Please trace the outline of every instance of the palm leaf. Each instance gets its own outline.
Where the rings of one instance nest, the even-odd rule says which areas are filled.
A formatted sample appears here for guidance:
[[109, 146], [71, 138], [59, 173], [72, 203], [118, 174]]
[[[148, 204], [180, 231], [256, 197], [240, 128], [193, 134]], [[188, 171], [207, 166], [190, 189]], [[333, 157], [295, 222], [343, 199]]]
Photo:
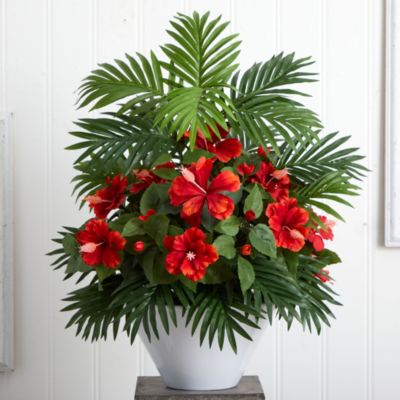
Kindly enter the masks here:
[[312, 73], [302, 71], [302, 69], [312, 63], [309, 58], [295, 59], [293, 54], [286, 55], [280, 54], [273, 57], [267, 62], [255, 64], [243, 74], [239, 81], [239, 73], [236, 73], [231, 82], [231, 98], [235, 108], [235, 119], [229, 121], [233, 128], [233, 133], [239, 137], [244, 143], [246, 148], [254, 147], [255, 145], [272, 146], [276, 153], [280, 154], [279, 142], [284, 141], [295, 149], [294, 139], [305, 144], [315, 138], [322, 127], [320, 120], [315, 113], [294, 100], [289, 96], [308, 96], [304, 93], [288, 88], [287, 85], [314, 81]]
[[115, 65], [105, 63], [99, 65], [99, 69], [94, 70], [83, 82], [79, 89], [79, 106], [83, 107], [92, 103], [92, 110], [101, 108], [111, 104], [121, 99], [132, 98], [122, 107], [122, 111], [132, 108], [140, 103], [149, 103], [153, 105], [164, 95], [163, 78], [160, 63], [155, 54], [151, 51], [151, 61], [147, 60], [143, 55], [137, 53], [137, 59], [126, 54], [127, 61], [119, 60], [115, 60]]
[[196, 11], [191, 17], [180, 14], [171, 23], [173, 29], [167, 32], [175, 42], [161, 47], [170, 61], [161, 63], [162, 67], [167, 70], [174, 79], [169, 79], [170, 90], [160, 107], [155, 122], [161, 124], [161, 129], [165, 127], [171, 132], [178, 132], [178, 139], [180, 139], [186, 130], [190, 130], [190, 144], [193, 149], [199, 128], [207, 136], [209, 136], [207, 125], [219, 136], [217, 124], [221, 125], [224, 129], [228, 129], [225, 116], [229, 115], [231, 119], [235, 119], [232, 109], [233, 105], [230, 99], [223, 90], [232, 74], [237, 67], [235, 61], [239, 53], [238, 47], [240, 42], [235, 40], [238, 35], [230, 35], [221, 39], [221, 35], [229, 23], [220, 23], [221, 16], [213, 20], [209, 20], [209, 12], [200, 17]]

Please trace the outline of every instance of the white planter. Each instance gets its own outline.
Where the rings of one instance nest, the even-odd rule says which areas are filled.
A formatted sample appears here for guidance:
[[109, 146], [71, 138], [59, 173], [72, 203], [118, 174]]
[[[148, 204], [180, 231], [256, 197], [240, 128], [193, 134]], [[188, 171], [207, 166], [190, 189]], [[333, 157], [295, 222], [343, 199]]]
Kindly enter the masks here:
[[191, 337], [191, 325], [185, 328], [185, 317], [181, 317], [181, 308], [177, 306], [177, 328], [170, 322], [170, 332], [168, 336], [165, 332], [157, 315], [157, 324], [160, 338], [158, 340], [153, 334], [150, 343], [142, 326], [139, 330], [139, 334], [165, 383], [170, 388], [186, 390], [221, 390], [236, 386], [243, 374], [248, 363], [258, 344], [260, 338], [267, 325], [265, 320], [259, 320], [260, 329], [251, 328], [247, 326], [243, 326], [253, 339], [253, 342], [245, 339], [239, 335], [235, 334], [237, 345], [237, 355], [233, 352], [226, 337], [222, 352], [219, 348], [216, 337], [210, 349], [207, 336], [200, 348], [199, 327]]

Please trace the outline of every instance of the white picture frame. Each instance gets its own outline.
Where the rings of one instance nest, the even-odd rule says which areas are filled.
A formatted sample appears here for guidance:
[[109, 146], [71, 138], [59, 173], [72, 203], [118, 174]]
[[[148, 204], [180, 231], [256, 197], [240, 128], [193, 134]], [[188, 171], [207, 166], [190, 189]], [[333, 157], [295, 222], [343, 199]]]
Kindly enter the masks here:
[[385, 245], [389, 247], [400, 247], [400, 2], [393, 0], [386, 0], [386, 105], [385, 128], [386, 132], [385, 157], [385, 187]]
[[8, 371], [13, 369], [13, 248], [12, 191], [12, 145], [10, 127], [10, 115], [0, 114], [0, 169], [1, 173], [0, 178], [0, 371]]

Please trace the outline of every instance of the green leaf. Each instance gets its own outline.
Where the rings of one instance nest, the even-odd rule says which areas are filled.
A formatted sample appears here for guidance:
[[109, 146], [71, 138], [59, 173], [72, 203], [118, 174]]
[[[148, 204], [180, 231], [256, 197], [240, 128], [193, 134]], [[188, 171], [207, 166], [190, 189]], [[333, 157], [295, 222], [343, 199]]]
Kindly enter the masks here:
[[274, 235], [268, 226], [264, 224], [258, 224], [250, 230], [249, 237], [250, 242], [254, 247], [258, 251], [263, 254], [271, 257], [276, 259], [276, 248]]
[[244, 213], [251, 210], [255, 213], [257, 219], [260, 216], [264, 208], [263, 205], [263, 200], [259, 185], [255, 184], [251, 190], [244, 203]]
[[217, 284], [225, 282], [233, 279], [234, 275], [231, 268], [221, 260], [218, 260], [217, 262], [211, 265], [207, 268], [205, 276], [199, 281], [205, 284]]
[[108, 277], [114, 274], [115, 272], [115, 270], [113, 269], [107, 268], [103, 266], [96, 266], [95, 269], [100, 282], [102, 282]]
[[146, 221], [143, 222], [143, 229], [150, 237], [154, 239], [159, 247], [163, 248], [163, 240], [168, 232], [169, 224], [169, 220], [167, 216], [162, 214], [151, 215]]
[[197, 286], [197, 282], [195, 282], [186, 278], [185, 276], [181, 275], [179, 277], [179, 281], [186, 287], [194, 293], [196, 293]]
[[111, 230], [115, 230], [121, 232], [123, 231], [123, 229], [128, 222], [130, 220], [134, 218], [135, 217], [134, 214], [130, 213], [126, 213], [128, 214], [123, 214], [121, 215], [109, 222], [109, 226]]
[[244, 295], [247, 291], [252, 285], [255, 279], [255, 274], [253, 266], [250, 262], [241, 256], [239, 256], [238, 259], [238, 275], [242, 292]]
[[326, 265], [330, 265], [335, 264], [343, 262], [342, 261], [338, 255], [334, 252], [328, 249], [325, 249], [320, 252], [317, 253], [317, 260], [325, 264]]
[[157, 184], [153, 183], [146, 189], [141, 198], [140, 203], [140, 210], [142, 214], [146, 214], [148, 210], [153, 209], [158, 213], [171, 214], [175, 214], [179, 213], [179, 208], [173, 207], [170, 203], [170, 199], [168, 194], [168, 190], [171, 184]]
[[183, 156], [182, 161], [183, 164], [190, 164], [197, 161], [201, 157], [212, 158], [216, 156], [214, 154], [202, 149], [195, 149], [191, 150], [189, 148]]
[[282, 253], [289, 271], [292, 275], [296, 276], [298, 264], [299, 264], [299, 254], [285, 249], [282, 249]]
[[236, 236], [238, 233], [241, 222], [240, 218], [237, 217], [233, 215], [233, 216], [221, 221], [215, 226], [215, 230], [220, 233], [222, 233], [231, 236]]
[[164, 179], [168, 180], [172, 180], [181, 174], [173, 168], [159, 168], [159, 169], [152, 170], [154, 174]]
[[66, 274], [73, 274], [79, 272], [87, 272], [92, 270], [94, 269], [84, 263], [80, 254], [76, 254], [76, 255], [70, 257], [65, 271]]
[[146, 233], [144, 229], [143, 228], [143, 223], [138, 218], [134, 218], [127, 222], [122, 231], [122, 235], [125, 237], [129, 237], [138, 235], [142, 235]]
[[141, 259], [141, 264], [145, 273], [146, 277], [151, 284], [168, 284], [178, 280], [178, 276], [170, 274], [166, 271], [165, 266], [165, 255], [163, 255], [156, 249], [147, 250]]
[[236, 255], [235, 243], [234, 239], [230, 236], [225, 235], [221, 235], [215, 239], [213, 243], [213, 244], [216, 248], [219, 255], [223, 256], [228, 259], [233, 259]]
[[65, 253], [72, 255], [76, 254], [79, 252], [78, 249], [78, 244], [74, 235], [70, 234], [66, 234], [64, 237], [62, 242]]

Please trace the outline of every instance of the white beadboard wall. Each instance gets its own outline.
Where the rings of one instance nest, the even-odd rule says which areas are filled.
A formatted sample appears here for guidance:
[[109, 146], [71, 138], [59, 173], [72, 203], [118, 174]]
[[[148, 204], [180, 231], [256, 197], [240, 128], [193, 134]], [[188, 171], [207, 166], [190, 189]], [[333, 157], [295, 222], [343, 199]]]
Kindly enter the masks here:
[[332, 268], [337, 290], [345, 307], [336, 310], [337, 321], [319, 337], [305, 333], [297, 326], [289, 332], [279, 324], [269, 328], [258, 352], [247, 373], [260, 375], [268, 400], [398, 400], [400, 396], [400, 249], [383, 248], [384, 129], [383, 110], [384, 0], [191, 0], [0, 0], [0, 111], [13, 112], [15, 205], [15, 372], [0, 374], [0, 400], [133, 400], [136, 375], [155, 374], [155, 369], [140, 343], [131, 346], [123, 336], [115, 342], [88, 344], [75, 337], [72, 330], [63, 330], [68, 317], [60, 312], [62, 298], [73, 285], [61, 281], [62, 275], [51, 271], [48, 258], [43, 255], [51, 248], [50, 239], [61, 225], [80, 223], [85, 216], [79, 213], [70, 195], [73, 154], [62, 150], [70, 141], [66, 133], [72, 126], [71, 122], [86, 111], [74, 111], [75, 90], [81, 80], [95, 64], [136, 51], [146, 52], [164, 41], [167, 22], [177, 11], [208, 10], [232, 20], [232, 31], [239, 31], [243, 40], [241, 59], [243, 66], [269, 58], [273, 53], [295, 51], [300, 56], [310, 55], [317, 60], [314, 69], [320, 73], [322, 82], [309, 86], [313, 97], [309, 104], [321, 114], [329, 131], [338, 130], [352, 134], [351, 145], [360, 146], [372, 171], [365, 182], [362, 196], [354, 200], [354, 210], [343, 210], [349, 223], [337, 225], [335, 247], [343, 257], [343, 264]]

